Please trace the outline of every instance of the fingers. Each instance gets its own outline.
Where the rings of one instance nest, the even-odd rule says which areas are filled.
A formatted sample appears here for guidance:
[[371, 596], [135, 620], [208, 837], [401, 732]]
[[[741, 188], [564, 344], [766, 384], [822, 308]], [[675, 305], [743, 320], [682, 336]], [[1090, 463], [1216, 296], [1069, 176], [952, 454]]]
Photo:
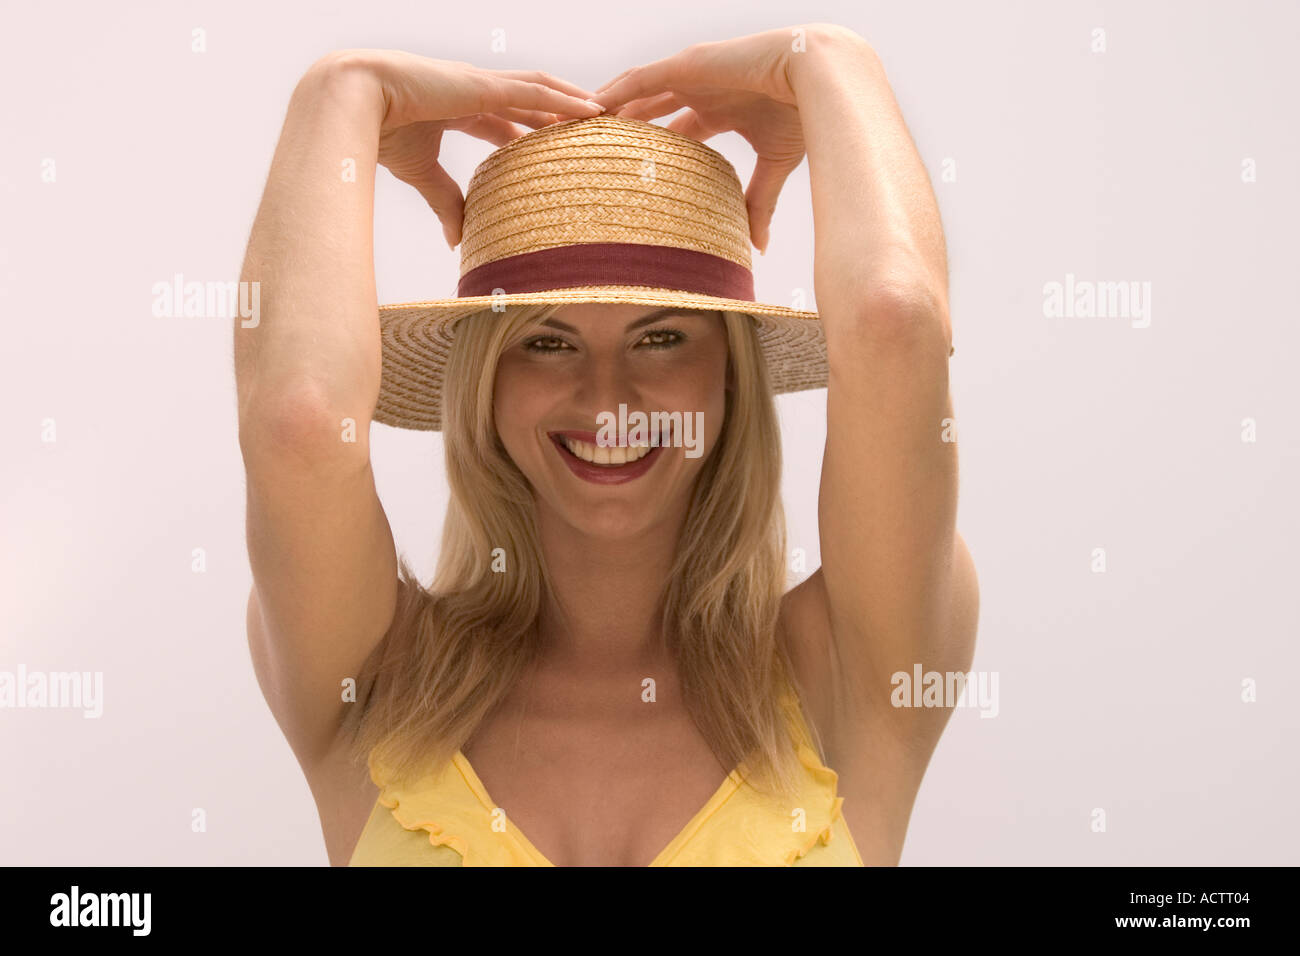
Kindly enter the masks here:
[[744, 53], [734, 45], [734, 41], [708, 41], [694, 44], [674, 55], [628, 69], [598, 88], [592, 99], [612, 111], [634, 100], [687, 86], [738, 88], [738, 80], [745, 64]]
[[493, 114], [478, 114], [471, 116], [461, 117], [446, 121], [445, 126], [449, 129], [456, 129], [489, 142], [498, 147], [503, 146], [524, 134], [525, 130], [499, 115]]
[[604, 112], [603, 106], [588, 100], [583, 96], [567, 93], [541, 82], [521, 79], [485, 71], [479, 75], [483, 84], [478, 108], [475, 112], [492, 113], [507, 109], [520, 109], [545, 112], [578, 118], [592, 117]]
[[617, 109], [634, 100], [659, 94], [669, 88], [681, 62], [681, 53], [647, 64], [630, 68], [599, 88], [592, 99], [610, 111]]
[[631, 101], [617, 111], [617, 116], [648, 121], [677, 111], [684, 106], [675, 93], [671, 92], [666, 92], [661, 94]]
[[435, 164], [424, 172], [418, 181], [413, 183], [440, 220], [445, 238], [450, 248], [454, 249], [461, 239], [464, 204], [464, 197], [458, 185], [440, 164]]
[[559, 118], [555, 113], [542, 111], [509, 108], [500, 110], [495, 114], [515, 122], [536, 129], [558, 122]]
[[565, 115], [542, 111], [513, 108], [504, 108], [493, 113], [481, 114], [444, 121], [446, 128], [469, 131], [468, 127], [485, 117], [495, 117], [509, 122], [504, 126], [480, 126], [481, 133], [493, 133], [500, 128], [505, 138], [493, 138], [487, 134], [479, 137], [501, 145], [526, 132], [513, 124], [520, 124], [536, 130], [573, 117]]
[[593, 91], [586, 90], [568, 81], [555, 77], [548, 73], [541, 71], [510, 70], [492, 71], [500, 75], [515, 79], [544, 84], [567, 94], [584, 99], [590, 99]]
[[746, 191], [746, 199], [752, 242], [764, 255], [770, 239], [770, 224], [780, 192], [791, 171], [798, 165], [777, 162], [759, 156]]
[[619, 74], [599, 87], [594, 92], [597, 94], [601, 93], [626, 76], [637, 67], [631, 67], [619, 73]]
[[673, 131], [703, 142], [714, 135], [717, 131], [706, 126], [697, 112], [693, 109], [688, 109], [687, 112], [671, 121], [667, 128]]
[[398, 51], [378, 51], [368, 64], [381, 83], [387, 105], [381, 129], [396, 129], [416, 122], [437, 121], [483, 113], [496, 113], [506, 109], [518, 109], [583, 118], [599, 115], [604, 109], [587, 101], [588, 93], [576, 85], [540, 71], [497, 71], [482, 69], [464, 61], [437, 60]]

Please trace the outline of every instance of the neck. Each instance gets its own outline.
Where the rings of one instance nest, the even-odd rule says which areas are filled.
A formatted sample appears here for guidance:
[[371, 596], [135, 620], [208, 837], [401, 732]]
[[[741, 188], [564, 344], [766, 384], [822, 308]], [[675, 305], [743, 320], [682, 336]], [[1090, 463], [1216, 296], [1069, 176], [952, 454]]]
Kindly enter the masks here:
[[559, 606], [546, 595], [541, 617], [541, 633], [546, 661], [572, 672], [580, 670], [614, 670], [662, 662], [667, 652], [660, 631], [663, 617], [662, 594], [672, 565], [684, 513], [629, 539], [612, 540], [582, 534], [544, 507], [537, 512], [540, 541]]

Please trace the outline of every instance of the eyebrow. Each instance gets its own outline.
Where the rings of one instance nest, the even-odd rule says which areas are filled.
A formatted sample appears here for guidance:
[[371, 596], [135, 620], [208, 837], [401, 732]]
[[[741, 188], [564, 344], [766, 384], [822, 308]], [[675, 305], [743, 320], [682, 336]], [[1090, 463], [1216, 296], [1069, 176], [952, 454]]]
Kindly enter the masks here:
[[[684, 310], [680, 308], [671, 307], [658, 310], [642, 318], [629, 323], [625, 329], [625, 333], [657, 321], [665, 316], [688, 316], [699, 312], [699, 310]], [[575, 334], [580, 335], [580, 331], [574, 327], [557, 319], [550, 318], [537, 322], [538, 325], [552, 327]]]

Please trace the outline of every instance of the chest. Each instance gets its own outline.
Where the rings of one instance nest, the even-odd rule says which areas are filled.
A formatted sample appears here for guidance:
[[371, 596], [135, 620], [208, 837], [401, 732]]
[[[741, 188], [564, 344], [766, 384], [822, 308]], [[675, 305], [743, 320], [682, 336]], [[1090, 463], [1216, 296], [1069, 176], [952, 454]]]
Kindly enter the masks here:
[[561, 708], [533, 699], [526, 710], [507, 704], [483, 723], [462, 750], [482, 786], [516, 829], [548, 860], [558, 866], [646, 866], [671, 844], [727, 782], [730, 768], [723, 768], [683, 709], [669, 701], [643, 702], [636, 698], [623, 702], [597, 700], [575, 708], [572, 698]]

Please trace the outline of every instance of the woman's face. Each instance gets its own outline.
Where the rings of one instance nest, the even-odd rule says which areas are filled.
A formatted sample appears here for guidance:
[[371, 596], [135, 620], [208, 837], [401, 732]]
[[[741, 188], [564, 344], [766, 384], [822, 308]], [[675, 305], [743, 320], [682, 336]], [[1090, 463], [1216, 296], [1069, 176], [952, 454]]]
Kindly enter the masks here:
[[[728, 340], [722, 316], [716, 312], [684, 310], [667, 314], [660, 308], [635, 305], [577, 304], [561, 308], [552, 318], [532, 324], [515, 336], [499, 359], [494, 392], [494, 412], [499, 435], [510, 456], [533, 487], [538, 508], [582, 534], [613, 539], [633, 537], [684, 515], [692, 484], [715, 445], [722, 428], [727, 384]], [[651, 437], [649, 455], [621, 465], [613, 464], [629, 454], [627, 446], [641, 437], [633, 432], [636, 411], [644, 413], [651, 433], [660, 432], [659, 448]], [[608, 433], [622, 448], [602, 448], [597, 441], [606, 422], [613, 423]], [[619, 405], [626, 405], [626, 431], [618, 432]], [[670, 426], [652, 413], [680, 413]], [[573, 441], [586, 437], [584, 444], [568, 446], [561, 434]], [[593, 463], [582, 460], [583, 453], [597, 457]], [[647, 449], [631, 447], [631, 457]]]

